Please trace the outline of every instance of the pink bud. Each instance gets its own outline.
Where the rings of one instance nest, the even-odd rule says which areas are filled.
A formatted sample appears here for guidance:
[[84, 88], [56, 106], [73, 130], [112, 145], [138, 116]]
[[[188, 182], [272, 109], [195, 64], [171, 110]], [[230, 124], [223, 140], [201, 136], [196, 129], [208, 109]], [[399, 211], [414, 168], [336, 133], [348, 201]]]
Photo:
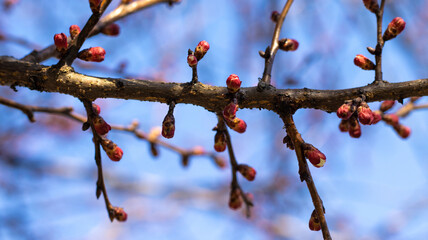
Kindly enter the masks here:
[[236, 74], [232, 74], [227, 78], [226, 82], [228, 91], [231, 93], [235, 93], [235, 92], [239, 91], [242, 82]]
[[350, 124], [348, 120], [341, 120], [340, 124], [339, 125], [339, 130], [342, 132], [348, 132], [350, 128]]
[[209, 49], [210, 47], [209, 43], [206, 41], [200, 41], [195, 49], [194, 55], [196, 56], [197, 60], [198, 60], [202, 59]]
[[90, 7], [93, 13], [98, 13], [100, 9], [100, 5], [102, 1], [103, 0], [89, 0]]
[[387, 28], [384, 33], [383, 37], [384, 41], [386, 41], [394, 38], [404, 30], [406, 23], [401, 17], [396, 17], [390, 22]]
[[382, 102], [380, 107], [380, 111], [385, 112], [393, 107], [395, 103], [395, 100], [386, 100]]
[[66, 34], [62, 33], [58, 34], [55, 34], [54, 37], [54, 41], [57, 51], [62, 52], [67, 50], [68, 46], [68, 42]]
[[256, 170], [253, 168], [245, 164], [239, 164], [237, 169], [242, 175], [244, 177], [249, 181], [253, 181], [255, 178], [256, 174]]
[[245, 121], [241, 119], [237, 118], [235, 118], [231, 121], [228, 121], [226, 120], [227, 125], [233, 130], [239, 133], [244, 133], [246, 130], [247, 126]]
[[279, 50], [280, 49], [284, 51], [293, 51], [297, 50], [299, 46], [299, 42], [297, 40], [291, 39], [282, 39], [278, 41], [279, 46]]
[[279, 19], [280, 17], [280, 13], [277, 11], [273, 11], [271, 14], [271, 20], [276, 23]]
[[238, 105], [232, 102], [231, 102], [224, 108], [223, 113], [223, 115], [226, 121], [233, 121], [231, 120], [235, 119], [237, 110], [238, 110]]
[[111, 126], [107, 123], [104, 120], [101, 116], [95, 116], [93, 119], [93, 124], [96, 132], [100, 135], [104, 135], [108, 133], [111, 129]]
[[399, 123], [399, 117], [395, 114], [384, 114], [383, 116], [383, 120], [388, 124], [392, 126], [397, 126]]
[[361, 124], [362, 123], [364, 125], [371, 125], [374, 119], [373, 114], [371, 110], [368, 105], [364, 102], [366, 104], [361, 104], [361, 106], [359, 106], [357, 110], [358, 114], [358, 118]]
[[166, 138], [171, 138], [174, 136], [175, 130], [175, 119], [173, 115], [173, 114], [168, 113], [165, 117], [163, 121], [162, 128], [162, 136]]
[[350, 122], [349, 135], [354, 138], [359, 138], [361, 135], [361, 127], [359, 123], [356, 118], [351, 118]]
[[116, 23], [112, 23], [105, 26], [101, 29], [101, 31], [102, 33], [109, 36], [115, 36], [119, 35], [120, 31], [120, 29], [119, 25], [115, 24]]
[[224, 133], [225, 132], [219, 131], [218, 130], [215, 136], [215, 142], [214, 147], [215, 151], [220, 152], [226, 151], [225, 150], [227, 145], [226, 142], [226, 137]]
[[354, 58], [354, 64], [359, 67], [363, 69], [364, 70], [374, 70], [375, 68], [375, 66], [373, 62], [369, 59], [363, 55], [359, 54]]
[[405, 139], [406, 138], [408, 138], [411, 132], [411, 129], [408, 127], [401, 124], [397, 125], [399, 126], [394, 127], [397, 132], [400, 136], [401, 137]]
[[352, 116], [353, 112], [352, 110], [351, 112], [351, 105], [345, 103], [338, 108], [337, 112], [337, 116], [342, 119], [345, 120], [349, 119]]
[[315, 210], [314, 210], [311, 215], [311, 217], [309, 221], [309, 226], [310, 230], [315, 231], [319, 231], [321, 230], [321, 226], [320, 221], [319, 221], [316, 213]]
[[376, 111], [372, 112], [373, 114], [373, 120], [372, 124], [376, 124], [377, 123], [381, 120], [382, 120], [382, 116], [380, 111]]
[[92, 107], [95, 114], [99, 115], [101, 110], [99, 105], [98, 105], [94, 103], [92, 103]]
[[370, 11], [374, 13], [378, 13], [377, 12], [379, 9], [378, 0], [363, 0], [363, 2], [366, 8]]
[[202, 155], [206, 153], [205, 150], [202, 146], [195, 146], [192, 150], [192, 154], [195, 155]]
[[227, 165], [226, 160], [224, 158], [217, 156], [215, 156], [214, 159], [215, 164], [220, 168], [222, 168], [222, 169], [226, 167]]
[[82, 50], [78, 55], [78, 58], [85, 61], [96, 62], [101, 62], [104, 60], [106, 52], [105, 51], [102, 47], [93, 47], [91, 48]]
[[81, 31], [80, 27], [77, 25], [71, 25], [69, 29], [69, 32], [72, 39], [74, 39]]
[[108, 157], [113, 161], [120, 161], [123, 155], [123, 150], [110, 140], [105, 140], [101, 142], [101, 144]]
[[303, 147], [305, 157], [316, 167], [318, 168], [323, 167], [326, 161], [326, 159], [325, 155], [312, 145], [310, 144], [305, 143], [301, 146]]
[[195, 55], [191, 54], [189, 54], [187, 58], [187, 62], [190, 67], [193, 67], [197, 65], [198, 61]]
[[243, 200], [241, 196], [241, 191], [237, 188], [235, 188], [231, 190], [229, 200], [229, 207], [234, 210], [235, 210], [239, 209], [242, 205], [243, 204]]
[[127, 213], [122, 209], [124, 208], [117, 207], [113, 207], [114, 215], [115, 219], [121, 222], [123, 222], [127, 220]]

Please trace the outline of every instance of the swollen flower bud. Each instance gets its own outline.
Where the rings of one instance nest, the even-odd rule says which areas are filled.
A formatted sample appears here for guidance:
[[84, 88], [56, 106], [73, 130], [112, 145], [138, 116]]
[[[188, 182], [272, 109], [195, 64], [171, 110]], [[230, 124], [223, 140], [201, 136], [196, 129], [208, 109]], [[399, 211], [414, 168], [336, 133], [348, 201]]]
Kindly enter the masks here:
[[393, 107], [395, 103], [395, 100], [386, 100], [382, 102], [380, 107], [380, 111], [385, 112]]
[[361, 124], [362, 123], [364, 125], [371, 125], [374, 119], [373, 114], [371, 110], [367, 104], [368, 103], [363, 102], [358, 108], [357, 110], [358, 114], [358, 118]]
[[110, 140], [105, 140], [101, 142], [102, 147], [106, 153], [109, 158], [113, 161], [120, 161], [123, 155], [123, 150]]
[[399, 123], [399, 117], [395, 114], [384, 114], [383, 116], [383, 120], [388, 124], [392, 126], [397, 126]]
[[236, 118], [236, 113], [238, 109], [238, 105], [232, 102], [231, 102], [224, 108], [223, 113], [223, 117], [224, 117], [226, 121], [231, 121]]
[[[353, 112], [351, 109], [351, 104], [349, 104], [345, 103], [338, 108], [337, 112], [337, 116], [342, 119], [345, 120], [349, 119], [352, 116]], [[355, 111], [355, 108], [354, 109]]]
[[375, 124], [382, 120], [382, 116], [380, 111], [376, 111], [372, 112], [373, 114], [373, 120], [372, 124]]
[[366, 8], [370, 11], [376, 14], [379, 9], [378, 0], [363, 0], [363, 2]]
[[363, 69], [364, 70], [374, 70], [375, 68], [375, 66], [373, 62], [369, 59], [363, 55], [359, 54], [354, 58], [354, 64], [359, 67]]
[[98, 13], [100, 9], [100, 7], [102, 0], [89, 0], [90, 7], [93, 13]]
[[237, 169], [242, 175], [244, 177], [249, 181], [253, 181], [255, 178], [256, 174], [256, 170], [253, 168], [245, 164], [239, 164]]
[[93, 111], [96, 115], [99, 115], [101, 110], [99, 105], [98, 105], [94, 103], [92, 103], [92, 107]]
[[228, 91], [231, 93], [235, 93], [235, 92], [239, 91], [242, 82], [236, 74], [232, 74], [227, 78], [226, 82]]
[[58, 34], [55, 34], [54, 37], [54, 41], [57, 51], [62, 52], [67, 50], [68, 46], [67, 38], [66, 34], [62, 33]]
[[218, 167], [223, 169], [224, 168], [227, 166], [226, 160], [224, 158], [217, 156], [214, 157], [214, 162]]
[[203, 41], [199, 42], [195, 49], [194, 55], [196, 56], [197, 60], [198, 60], [202, 59], [209, 49], [210, 47], [209, 43], [206, 41]]
[[393, 19], [389, 24], [383, 35], [383, 40], [386, 41], [394, 38], [404, 30], [406, 23], [401, 17], [397, 17]]
[[397, 125], [399, 126], [394, 127], [397, 132], [400, 136], [401, 137], [405, 139], [405, 138], [409, 137], [410, 133], [411, 133], [411, 129], [408, 127], [401, 124]]
[[294, 51], [298, 49], [299, 45], [298, 41], [293, 39], [282, 39], [278, 41], [279, 46], [279, 50], [280, 49], [284, 51]]
[[113, 207], [114, 217], [117, 220], [121, 222], [123, 222], [127, 220], [127, 213], [122, 209], [124, 208], [117, 207]]
[[301, 146], [303, 147], [305, 157], [316, 167], [318, 168], [323, 167], [326, 161], [326, 159], [325, 155], [312, 145], [310, 144], [305, 143]]
[[276, 21], [277, 23], [280, 17], [280, 13], [277, 11], [273, 11], [271, 14], [271, 20], [276, 23]]
[[94, 47], [86, 49], [85, 49], [80, 52], [79, 51], [78, 58], [85, 61], [96, 62], [101, 62], [104, 60], [106, 52], [105, 51], [102, 47]]
[[311, 217], [309, 221], [309, 226], [310, 230], [314, 231], [318, 231], [321, 230], [321, 226], [320, 222], [318, 218], [315, 210], [314, 209], [311, 215]]
[[187, 58], [187, 62], [190, 67], [193, 67], [197, 65], [198, 61], [195, 55], [191, 54], [189, 54]]
[[175, 119], [173, 115], [174, 114], [168, 113], [165, 117], [163, 121], [162, 128], [162, 136], [166, 138], [171, 138], [174, 136], [175, 130]]
[[241, 196], [241, 191], [237, 188], [233, 188], [230, 193], [229, 200], [229, 207], [234, 210], [236, 210], [240, 208], [242, 206], [243, 200]]
[[96, 132], [100, 135], [104, 135], [108, 133], [111, 129], [111, 126], [107, 123], [106, 123], [102, 117], [97, 115], [93, 119], [93, 125], [95, 129]]
[[119, 25], [115, 24], [116, 23], [112, 23], [102, 28], [101, 31], [104, 34], [110, 36], [115, 36], [119, 35], [120, 31], [120, 29]]
[[354, 138], [359, 138], [361, 135], [361, 127], [359, 123], [356, 118], [351, 118], [350, 121], [349, 135]]
[[246, 130], [247, 126], [245, 121], [241, 119], [237, 118], [235, 118], [231, 121], [228, 121], [226, 120], [227, 125], [233, 130], [239, 133], [244, 133]]
[[339, 130], [342, 132], [348, 132], [350, 128], [350, 122], [347, 120], [341, 120], [340, 124], [339, 125]]
[[226, 151], [225, 150], [227, 145], [226, 142], [226, 136], [224, 132], [222, 131], [217, 131], [217, 133], [215, 135], [215, 140], [214, 147], [215, 151], [220, 152]]
[[71, 39], [74, 39], [81, 31], [80, 27], [77, 25], [71, 25], [69, 29], [69, 31]]

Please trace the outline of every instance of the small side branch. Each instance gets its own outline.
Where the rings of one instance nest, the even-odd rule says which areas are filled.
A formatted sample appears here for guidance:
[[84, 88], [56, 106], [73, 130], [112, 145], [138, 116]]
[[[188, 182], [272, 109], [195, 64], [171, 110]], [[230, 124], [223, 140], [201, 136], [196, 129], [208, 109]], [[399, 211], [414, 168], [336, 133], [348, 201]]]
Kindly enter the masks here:
[[382, 52], [384, 44], [384, 42], [382, 34], [382, 23], [384, 10], [385, 0], [382, 0], [381, 3], [379, 10], [376, 14], [377, 24], [377, 43], [375, 51], [375, 59], [376, 63], [375, 68], [375, 79], [374, 83], [379, 83], [383, 80], [382, 71]]
[[290, 138], [294, 146], [299, 165], [299, 173], [301, 181], [305, 181], [311, 196], [314, 207], [321, 225], [321, 229], [323, 234], [323, 238], [330, 240], [332, 239], [328, 228], [324, 213], [325, 212], [321, 198], [319, 196], [306, 160], [303, 153], [302, 145], [304, 142], [294, 123], [293, 116], [289, 113], [280, 113], [280, 116], [284, 122], [287, 134]]

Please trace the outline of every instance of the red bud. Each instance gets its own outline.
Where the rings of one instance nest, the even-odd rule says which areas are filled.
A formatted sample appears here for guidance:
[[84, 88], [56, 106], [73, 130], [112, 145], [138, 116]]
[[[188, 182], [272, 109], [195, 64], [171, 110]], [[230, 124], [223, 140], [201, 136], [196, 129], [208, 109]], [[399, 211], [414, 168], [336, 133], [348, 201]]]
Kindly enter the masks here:
[[242, 82], [236, 74], [232, 74], [227, 78], [226, 82], [228, 90], [230, 93], [234, 93], [238, 91], [239, 91]]
[[345, 103], [338, 108], [337, 112], [337, 116], [342, 119], [345, 120], [349, 119], [353, 113], [353, 111], [351, 111], [351, 105], [346, 103]]
[[372, 124], [372, 123], [374, 119], [373, 114], [371, 110], [368, 105], [364, 102], [358, 107], [357, 111], [358, 113], [358, 118], [361, 124], [362, 123], [364, 125], [368, 125]]
[[380, 111], [385, 112], [393, 107], [395, 103], [395, 100], [386, 100], [382, 102], [380, 107]]
[[119, 25], [115, 24], [116, 23], [112, 23], [102, 28], [101, 31], [104, 34], [110, 36], [115, 36], [119, 35], [120, 31], [120, 29]]
[[242, 205], [243, 204], [243, 200], [241, 196], [241, 191], [237, 188], [231, 190], [229, 200], [229, 207], [234, 210], [235, 210], [239, 209]]
[[390, 22], [387, 28], [384, 33], [383, 37], [384, 41], [386, 41], [394, 38], [404, 30], [406, 23], [401, 17], [396, 17]]
[[55, 34], [54, 37], [54, 41], [57, 51], [62, 52], [66, 51], [68, 47], [68, 42], [66, 34], [62, 33], [58, 34]]
[[376, 13], [379, 9], [378, 0], [363, 0], [363, 2], [366, 8], [370, 11], [374, 13]]
[[124, 208], [117, 207], [113, 207], [114, 215], [115, 219], [121, 222], [123, 222], [127, 220], [127, 213], [122, 209]]
[[231, 121], [227, 121], [226, 119], [226, 124], [233, 130], [239, 133], [244, 133], [246, 131], [247, 125], [245, 121], [241, 119], [237, 118], [235, 118]]
[[225, 150], [227, 145], [226, 142], [226, 137], [225, 133], [221, 131], [217, 131], [216, 135], [215, 136], [215, 140], [214, 147], [215, 151], [220, 152], [226, 151]]
[[73, 40], [81, 31], [80, 27], [77, 25], [71, 25], [69, 29], [70, 36]]
[[107, 123], [104, 120], [101, 116], [95, 116], [93, 119], [93, 124], [96, 132], [100, 135], [104, 135], [108, 133], [111, 129], [111, 126]]
[[312, 145], [310, 144], [305, 143], [301, 146], [303, 147], [305, 157], [316, 167], [318, 168], [323, 167], [326, 161], [326, 159], [325, 155]]
[[315, 231], [319, 231], [321, 230], [321, 226], [320, 221], [319, 221], [316, 213], [314, 209], [311, 215], [311, 217], [309, 221], [309, 226], [310, 230]]
[[104, 60], [106, 52], [105, 51], [102, 47], [93, 47], [91, 48], [82, 50], [78, 55], [78, 58], [85, 61], [96, 62], [101, 62]]
[[198, 61], [195, 55], [191, 54], [189, 54], [187, 58], [187, 62], [190, 67], [193, 67], [197, 65]]
[[198, 60], [202, 59], [209, 49], [210, 47], [209, 43], [206, 41], [200, 41], [195, 49], [194, 55], [196, 56], [197, 60]]
[[354, 58], [354, 64], [359, 67], [363, 69], [364, 70], [374, 70], [375, 68], [375, 66], [373, 62], [369, 59], [363, 55], [359, 54]]
[[102, 0], [89, 0], [90, 7], [93, 13], [98, 13], [100, 9], [100, 7]]
[[101, 144], [108, 157], [113, 161], [120, 161], [123, 155], [123, 150], [110, 140], [105, 140], [101, 142]]
[[226, 121], [231, 121], [236, 118], [236, 113], [238, 109], [238, 105], [232, 102], [230, 102], [224, 109], [223, 111], [223, 115]]
[[162, 128], [162, 136], [166, 138], [171, 138], [174, 136], [175, 130], [175, 119], [173, 115], [173, 114], [168, 113], [165, 117], [163, 121]]
[[297, 50], [299, 46], [299, 42], [297, 40], [291, 39], [282, 39], [278, 41], [279, 46], [279, 50], [280, 49], [284, 51], [293, 51]]
[[245, 164], [239, 164], [237, 169], [242, 175], [244, 177], [249, 181], [253, 181], [255, 178], [256, 174], [256, 170], [253, 168]]

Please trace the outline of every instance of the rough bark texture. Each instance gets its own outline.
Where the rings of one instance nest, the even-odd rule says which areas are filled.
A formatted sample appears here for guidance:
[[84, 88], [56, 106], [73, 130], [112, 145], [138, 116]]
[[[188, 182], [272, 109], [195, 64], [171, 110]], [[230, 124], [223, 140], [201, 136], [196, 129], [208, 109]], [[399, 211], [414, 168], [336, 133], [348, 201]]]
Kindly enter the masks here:
[[[168, 83], [145, 80], [113, 78], [100, 78], [77, 73], [70, 67], [57, 68], [18, 60], [10, 57], [0, 57], [0, 84], [7, 86], [20, 86], [39, 91], [63, 93], [77, 97], [93, 100], [99, 98], [111, 98], [130, 99], [166, 103], [172, 101], [200, 106], [212, 112], [220, 112], [229, 101], [227, 88], [208, 85], [201, 83], [192, 84], [188, 83]], [[291, 89], [277, 89], [271, 86], [263, 91], [258, 91], [257, 87], [241, 88], [238, 100], [240, 108], [255, 108], [271, 110], [277, 112], [280, 105], [286, 104], [295, 110], [303, 108], [319, 109], [328, 112], [334, 112], [344, 101], [365, 95], [367, 102], [371, 102], [392, 99], [400, 100], [407, 97], [428, 95], [428, 78], [398, 83], [390, 83], [382, 81], [378, 83], [356, 88], [337, 90]]]

